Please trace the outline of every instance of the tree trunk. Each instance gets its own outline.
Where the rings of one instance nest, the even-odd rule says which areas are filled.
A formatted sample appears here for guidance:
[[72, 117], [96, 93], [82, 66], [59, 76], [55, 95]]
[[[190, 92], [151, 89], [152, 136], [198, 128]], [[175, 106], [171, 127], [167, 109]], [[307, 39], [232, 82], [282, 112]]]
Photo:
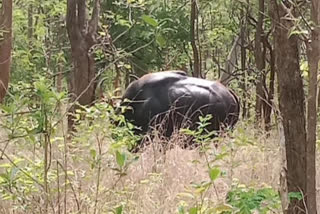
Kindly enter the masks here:
[[[247, 81], [246, 60], [246, 46], [245, 48], [246, 43], [246, 39], [247, 23], [247, 18], [243, 18], [241, 21], [240, 41], [241, 45], [240, 51], [241, 55], [241, 69], [243, 73], [239, 86], [241, 88], [242, 92], [242, 117], [245, 118], [246, 118], [247, 114]], [[244, 13], [244, 10], [241, 10], [241, 15], [242, 17], [246, 17]]]
[[196, 42], [197, 41], [196, 34], [197, 30], [196, 29], [196, 22], [198, 14], [198, 12], [196, 0], [191, 0], [191, 13], [190, 26], [191, 40], [191, 44], [193, 52], [194, 63], [192, 75], [195, 77], [201, 77], [201, 72], [200, 67], [201, 61], [200, 63], [199, 51]]
[[71, 115], [68, 119], [68, 124], [69, 130], [73, 128], [74, 122], [74, 118], [72, 115], [75, 111], [76, 108], [74, 102], [78, 101], [80, 105], [91, 105], [95, 99], [95, 82], [96, 78], [94, 57], [90, 50], [96, 42], [95, 35], [97, 30], [100, 8], [100, 0], [95, 0], [91, 19], [88, 22], [86, 12], [86, 1], [68, 0], [67, 2], [67, 30], [71, 45], [73, 68], [72, 72], [70, 74], [68, 82], [69, 87], [69, 91], [71, 95], [72, 106], [70, 110]]
[[308, 95], [307, 104], [308, 102], [307, 127], [307, 138], [306, 159], [307, 163], [306, 174], [306, 186], [307, 184], [306, 192], [307, 198], [306, 202], [309, 213], [317, 214], [316, 191], [316, 138], [317, 116], [317, 78], [319, 66], [320, 54], [320, 26], [319, 28], [320, 20], [320, 5], [319, 0], [311, 0], [311, 19], [314, 24], [313, 29], [311, 32], [311, 42], [307, 44], [307, 53], [309, 68], [309, 76]]
[[0, 7], [0, 31], [3, 35], [2, 39], [0, 33], [0, 103], [2, 102], [5, 95], [7, 91], [9, 80], [10, 69], [11, 61], [12, 39], [12, 0], [4, 0], [6, 1], [2, 1], [2, 7]]
[[269, 87], [267, 95], [267, 101], [263, 111], [264, 112], [265, 130], [268, 131], [271, 129], [271, 114], [273, 106], [274, 93], [275, 71], [275, 57], [274, 50], [270, 44], [267, 37], [266, 39], [265, 37], [265, 46], [269, 49], [270, 59], [270, 72], [269, 83]]
[[233, 79], [234, 75], [235, 74], [233, 74], [237, 65], [238, 58], [238, 54], [240, 50], [240, 44], [239, 46], [241, 36], [237, 36], [233, 42], [232, 48], [231, 49], [228, 55], [227, 59], [225, 63], [224, 71], [221, 72], [220, 78], [220, 82], [225, 85], [228, 85], [231, 80]]
[[115, 69], [116, 75], [113, 83], [114, 85], [114, 94], [116, 97], [121, 95], [120, 92], [121, 92], [120, 88], [121, 84], [121, 73], [118, 65], [116, 61], [114, 64], [115, 65]]
[[256, 121], [261, 124], [262, 115], [262, 111], [266, 98], [264, 89], [265, 81], [266, 81], [265, 76], [265, 52], [263, 48], [263, 33], [264, 11], [264, 0], [259, 0], [259, 8], [258, 21], [256, 26], [255, 43], [255, 51], [254, 51], [257, 70], [258, 70], [258, 78], [256, 86], [256, 103], [255, 107], [256, 117]]
[[[280, 109], [284, 131], [287, 165], [287, 178], [288, 192], [296, 192], [301, 193], [305, 198], [307, 182], [305, 178], [306, 174], [306, 129], [305, 112], [303, 84], [300, 69], [299, 62], [298, 35], [292, 35], [288, 36], [290, 30], [294, 25], [293, 21], [283, 18], [287, 16], [287, 11], [291, 11], [281, 2], [274, 0], [271, 3], [271, 10], [273, 11], [273, 15], [272, 19], [274, 23], [275, 29], [274, 33], [277, 71], [279, 86], [279, 101]], [[302, 200], [298, 200], [295, 198], [290, 201], [288, 212], [291, 213], [306, 213], [306, 208]]]
[[34, 16], [33, 11], [33, 6], [30, 2], [30, 5], [28, 7], [28, 34], [27, 34], [29, 41], [30, 46], [31, 46], [31, 42], [33, 37], [33, 14]]

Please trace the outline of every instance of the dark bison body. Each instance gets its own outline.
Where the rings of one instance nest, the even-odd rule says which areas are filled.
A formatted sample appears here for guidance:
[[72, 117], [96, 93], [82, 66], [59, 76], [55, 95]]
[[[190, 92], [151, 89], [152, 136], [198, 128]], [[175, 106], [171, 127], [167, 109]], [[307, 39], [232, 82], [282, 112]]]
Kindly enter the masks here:
[[212, 114], [211, 124], [207, 127], [207, 131], [220, 130], [222, 126], [233, 127], [237, 121], [239, 116], [239, 104], [238, 99], [235, 94], [219, 82], [196, 78], [187, 76], [185, 72], [181, 71], [167, 71], [148, 74], [133, 82], [127, 88], [123, 97], [122, 105], [128, 107], [124, 114], [125, 118], [130, 121], [136, 126], [141, 127], [140, 132], [145, 133], [152, 127], [158, 127], [165, 131], [163, 134], [169, 137], [176, 128], [187, 127], [191, 129], [195, 129], [199, 120], [199, 116], [204, 116], [208, 114]]

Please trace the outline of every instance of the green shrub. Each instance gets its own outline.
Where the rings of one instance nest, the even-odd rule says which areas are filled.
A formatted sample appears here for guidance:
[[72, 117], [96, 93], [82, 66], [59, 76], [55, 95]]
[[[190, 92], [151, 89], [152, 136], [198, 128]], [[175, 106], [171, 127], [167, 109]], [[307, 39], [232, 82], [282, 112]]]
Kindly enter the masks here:
[[234, 213], [241, 214], [250, 214], [257, 210], [261, 214], [265, 214], [272, 210], [276, 210], [280, 208], [281, 204], [279, 196], [277, 192], [273, 189], [269, 187], [265, 187], [257, 189], [253, 187], [248, 187], [242, 184], [235, 183], [232, 187], [227, 196], [227, 203], [233, 207], [233, 211], [224, 212], [224, 214]]

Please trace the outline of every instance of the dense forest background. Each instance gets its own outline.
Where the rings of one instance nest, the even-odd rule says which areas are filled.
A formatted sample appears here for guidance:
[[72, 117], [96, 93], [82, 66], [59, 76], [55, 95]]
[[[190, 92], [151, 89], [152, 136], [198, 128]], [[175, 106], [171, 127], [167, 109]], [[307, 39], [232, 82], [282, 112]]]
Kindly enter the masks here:
[[[202, 0], [89, 0], [85, 1], [71, 0], [0, 0], [0, 99], [1, 103], [0, 124], [0, 213], [193, 213], [316, 213], [319, 188], [317, 137], [318, 93], [318, 76], [320, 53], [320, 3], [316, 0], [307, 1], [221, 0], [212, 1]], [[195, 150], [183, 150], [178, 145], [185, 139], [182, 133], [164, 142], [160, 135], [144, 152], [136, 154], [129, 152], [130, 148], [141, 136], [134, 135], [132, 125], [114, 110], [124, 90], [133, 80], [147, 73], [167, 70], [184, 70], [191, 76], [219, 81], [229, 87], [240, 97], [241, 113], [240, 121], [234, 130], [214, 139], [191, 132], [201, 146]], [[156, 146], [164, 143], [174, 145], [172, 149], [162, 153]]]

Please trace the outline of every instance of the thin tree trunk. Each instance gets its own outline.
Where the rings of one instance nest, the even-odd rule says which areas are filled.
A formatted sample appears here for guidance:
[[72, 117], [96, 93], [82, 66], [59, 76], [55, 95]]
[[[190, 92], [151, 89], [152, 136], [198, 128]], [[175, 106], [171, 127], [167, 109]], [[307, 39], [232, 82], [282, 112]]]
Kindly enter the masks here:
[[120, 70], [117, 63], [115, 63], [115, 70], [116, 74], [114, 82], [114, 91], [115, 89], [114, 93], [116, 93], [113, 95], [117, 96], [121, 96], [120, 95], [121, 90], [119, 90], [121, 82], [121, 77]]
[[[49, 197], [49, 185], [48, 180], [49, 162], [49, 149], [50, 139], [50, 135], [46, 132], [45, 136], [44, 137], [44, 157], [43, 164], [44, 162], [43, 168], [44, 166], [44, 172], [43, 176], [44, 182], [44, 195], [45, 193], [44, 200], [44, 212], [47, 213], [48, 213]], [[44, 113], [45, 119], [45, 130], [48, 131], [48, 123], [47, 125], [48, 119], [46, 113]]]
[[308, 105], [307, 124], [307, 138], [306, 159], [307, 163], [306, 174], [306, 186], [307, 184], [306, 192], [307, 198], [306, 202], [309, 213], [317, 214], [316, 191], [316, 138], [317, 116], [317, 79], [319, 66], [320, 54], [320, 26], [319, 28], [320, 20], [320, 5], [319, 0], [311, 0], [311, 19], [314, 24], [313, 29], [311, 33], [311, 44], [307, 43], [307, 54], [309, 66], [309, 76], [308, 97], [307, 101]]
[[7, 91], [9, 80], [10, 69], [11, 61], [12, 39], [12, 0], [4, 0], [6, 1], [2, 1], [2, 6], [0, 9], [0, 32], [3, 33], [3, 38], [0, 37], [0, 103], [2, 102], [5, 95]]
[[[199, 28], [199, 16], [198, 7], [199, 7], [197, 4], [196, 17], [196, 34], [195, 38], [197, 39], [199, 60], [199, 76], [197, 76], [203, 78], [202, 69], [203, 66], [202, 65], [203, 60], [202, 57], [203, 57], [202, 54], [202, 48], [200, 39]], [[202, 17], [202, 24], [204, 19]]]
[[196, 42], [197, 41], [196, 34], [196, 22], [198, 14], [198, 12], [196, 0], [191, 0], [191, 13], [190, 26], [191, 40], [191, 44], [193, 52], [194, 63], [192, 75], [195, 77], [200, 77], [200, 71], [201, 73], [200, 66], [200, 62], [199, 51]]
[[[279, 84], [279, 102], [285, 138], [285, 142], [287, 165], [287, 178], [288, 192], [296, 192], [301, 193], [305, 198], [306, 190], [306, 184], [307, 182], [305, 178], [306, 174], [306, 125], [304, 99], [303, 83], [300, 70], [299, 61], [298, 35], [291, 35], [288, 37], [290, 29], [294, 26], [293, 21], [283, 18], [287, 16], [287, 11], [294, 11], [290, 9], [290, 10], [281, 2], [274, 0], [270, 2], [273, 13], [272, 19], [275, 27], [274, 35], [275, 43], [277, 72]], [[288, 213], [306, 213], [306, 208], [304, 204], [304, 200], [299, 200], [295, 198], [290, 200], [288, 211]]]
[[[73, 70], [70, 74], [69, 81], [69, 88], [72, 102], [78, 101], [80, 105], [91, 105], [95, 99], [95, 81], [96, 77], [95, 70], [95, 64], [94, 57], [90, 50], [96, 42], [95, 35], [97, 31], [100, 7], [100, 0], [95, 0], [91, 19], [88, 22], [86, 11], [86, 1], [68, 0], [67, 3], [67, 30], [71, 45], [73, 66], [74, 66]], [[68, 124], [69, 130], [72, 130], [74, 125], [74, 118], [72, 114], [74, 114], [76, 107], [73, 105], [70, 110], [70, 116], [68, 119]]]
[[256, 66], [259, 73], [258, 76], [258, 80], [256, 86], [256, 104], [255, 108], [256, 116], [256, 120], [259, 124], [260, 123], [262, 118], [262, 111], [265, 99], [266, 99], [263, 86], [265, 85], [265, 52], [263, 49], [263, 33], [264, 11], [264, 0], [258, 0], [259, 2], [259, 8], [258, 21], [256, 26], [255, 45], [255, 56]]
[[221, 83], [227, 86], [232, 79], [234, 70], [235, 70], [237, 63], [237, 59], [238, 53], [240, 50], [240, 46], [239, 44], [240, 40], [240, 36], [237, 36], [234, 41], [231, 49], [225, 63], [224, 71], [221, 72], [220, 78], [219, 78]]
[[30, 48], [31, 48], [33, 35], [33, 6], [30, 2], [30, 5], [28, 7], [28, 32], [27, 36], [28, 34], [29, 44]]
[[275, 71], [275, 56], [274, 51], [269, 43], [267, 37], [266, 40], [266, 46], [268, 47], [270, 56], [270, 69], [269, 86], [269, 90], [267, 94], [267, 102], [264, 108], [264, 114], [265, 126], [265, 130], [268, 131], [271, 129], [271, 114], [273, 106], [274, 93]]
[[316, 94], [318, 94], [317, 101], [317, 108], [319, 111], [320, 103], [320, 87], [318, 87], [317, 91], [318, 89], [318, 93]]
[[[246, 39], [247, 23], [246, 18], [243, 18], [241, 22], [241, 26], [240, 37], [241, 47], [240, 51], [241, 55], [241, 69], [243, 73], [243, 75], [240, 82], [240, 87], [242, 91], [242, 117], [245, 118], [247, 114], [247, 85], [246, 81], [247, 81], [246, 62], [246, 49], [245, 47], [246, 43]], [[244, 17], [246, 17], [242, 9], [241, 12], [241, 16]]]
[[275, 57], [274, 50], [268, 39], [268, 36], [266, 36], [263, 41], [264, 43], [264, 47], [269, 51], [270, 59], [269, 65], [270, 67], [269, 86], [267, 90], [267, 87], [265, 92], [266, 100], [264, 101], [265, 105], [263, 105], [263, 110], [264, 116], [263, 116], [265, 124], [265, 130], [268, 131], [271, 129], [271, 114], [273, 107], [274, 92], [275, 76]]

